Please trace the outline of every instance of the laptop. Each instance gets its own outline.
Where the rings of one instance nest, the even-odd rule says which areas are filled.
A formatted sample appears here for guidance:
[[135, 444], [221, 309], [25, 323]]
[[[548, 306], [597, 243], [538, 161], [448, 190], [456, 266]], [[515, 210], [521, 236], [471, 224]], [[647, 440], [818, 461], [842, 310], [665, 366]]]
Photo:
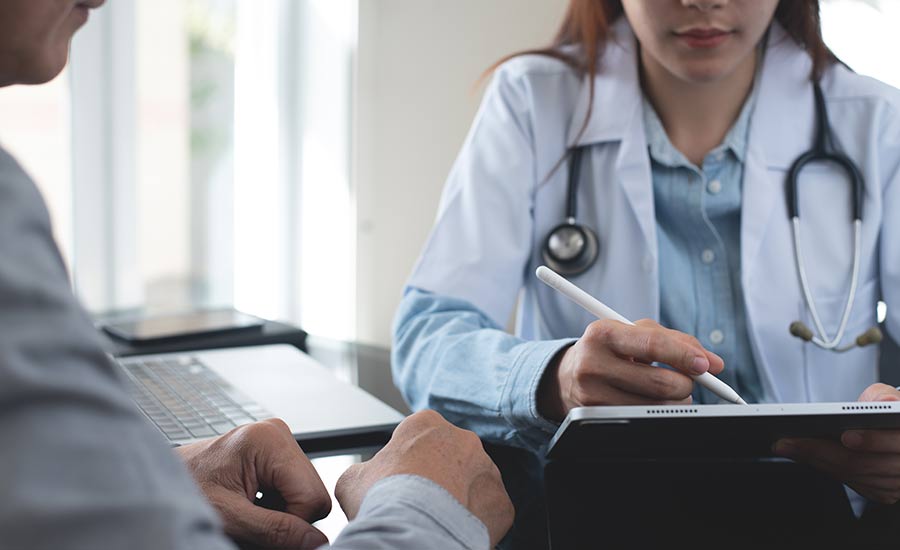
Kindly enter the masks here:
[[284, 420], [307, 452], [323, 451], [383, 444], [404, 416], [400, 413], [358, 387], [340, 380], [328, 369], [291, 345], [267, 345], [238, 348], [125, 357], [115, 359], [125, 375], [129, 393], [145, 415], [173, 445], [181, 445], [221, 435], [238, 426], [274, 417]]

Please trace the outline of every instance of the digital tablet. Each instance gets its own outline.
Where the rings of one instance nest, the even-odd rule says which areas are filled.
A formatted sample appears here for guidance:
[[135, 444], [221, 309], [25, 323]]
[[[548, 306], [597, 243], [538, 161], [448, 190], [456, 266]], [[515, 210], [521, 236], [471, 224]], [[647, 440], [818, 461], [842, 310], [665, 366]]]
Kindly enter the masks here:
[[572, 409], [550, 442], [547, 454], [549, 459], [660, 458], [773, 458], [772, 446], [780, 438], [823, 438], [838, 440], [844, 431], [854, 429], [900, 429], [900, 402], [849, 402], [845, 403], [766, 404], [752, 405], [707, 405], [584, 407]]
[[221, 336], [246, 332], [261, 332], [265, 320], [233, 309], [227, 308], [184, 312], [160, 316], [135, 318], [107, 324], [102, 327], [104, 331], [116, 338], [134, 345], [162, 343], [193, 338]]

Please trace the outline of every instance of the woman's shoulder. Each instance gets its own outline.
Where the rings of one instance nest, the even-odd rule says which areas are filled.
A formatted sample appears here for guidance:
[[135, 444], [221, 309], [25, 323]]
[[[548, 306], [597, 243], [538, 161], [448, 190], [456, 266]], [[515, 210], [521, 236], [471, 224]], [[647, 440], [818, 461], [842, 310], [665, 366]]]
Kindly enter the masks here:
[[900, 90], [875, 78], [859, 74], [841, 64], [835, 64], [824, 73], [822, 83], [824, 93], [829, 102], [846, 101], [865, 103], [878, 108], [882, 116], [888, 116], [894, 119], [900, 116]]
[[515, 56], [503, 62], [497, 69], [497, 75], [511, 80], [568, 77], [577, 77], [579, 72], [562, 58], [575, 53], [566, 49], [558, 50], [559, 56], [548, 53], [526, 53]]
[[516, 111], [527, 117], [537, 117], [542, 119], [563, 117], [567, 119], [571, 112], [582, 87], [583, 79], [577, 70], [561, 59], [548, 55], [529, 53], [515, 56], [501, 64], [495, 72], [490, 86], [487, 91], [487, 96], [498, 96]]
[[894, 156], [898, 155], [896, 147], [900, 140], [900, 90], [877, 79], [856, 73], [843, 65], [835, 64], [823, 75], [822, 86], [830, 109], [834, 108], [841, 109], [848, 116], [873, 136], [878, 136], [881, 152]]

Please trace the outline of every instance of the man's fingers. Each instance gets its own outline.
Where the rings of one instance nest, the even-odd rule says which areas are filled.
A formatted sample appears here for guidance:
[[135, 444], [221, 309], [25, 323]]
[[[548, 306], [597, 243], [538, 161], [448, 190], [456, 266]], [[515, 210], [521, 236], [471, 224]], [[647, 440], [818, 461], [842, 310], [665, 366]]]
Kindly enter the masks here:
[[298, 548], [302, 550], [310, 550], [318, 548], [328, 543], [327, 537], [307, 522], [291, 514], [270, 510], [257, 506], [233, 493], [226, 493], [216, 506], [222, 515], [228, 535], [240, 541], [267, 548]]
[[662, 362], [685, 373], [697, 375], [708, 371], [711, 365], [710, 359], [702, 346], [690, 343], [675, 332], [655, 326], [648, 326], [647, 321], [641, 321], [641, 325], [629, 326], [613, 321], [601, 321], [591, 324], [585, 335], [600, 345], [623, 357], [634, 358], [642, 363]]
[[260, 424], [268, 427], [272, 432], [269, 437], [281, 439], [269, 446], [266, 453], [257, 454], [256, 458], [257, 462], [256, 466], [258, 482], [263, 489], [274, 490], [284, 498], [286, 512], [310, 522], [314, 522], [327, 516], [331, 509], [331, 499], [324, 485], [314, 467], [296, 443], [288, 427], [283, 421], [272, 419]]

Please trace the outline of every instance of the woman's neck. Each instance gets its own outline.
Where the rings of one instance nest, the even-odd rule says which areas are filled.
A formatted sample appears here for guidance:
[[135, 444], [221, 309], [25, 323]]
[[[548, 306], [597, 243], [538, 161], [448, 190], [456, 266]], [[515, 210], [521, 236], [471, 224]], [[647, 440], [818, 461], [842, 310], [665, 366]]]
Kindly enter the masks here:
[[641, 79], [644, 92], [655, 109], [673, 145], [697, 166], [701, 166], [705, 156], [722, 142], [739, 115], [744, 104], [752, 89], [758, 54], [756, 50], [728, 76], [712, 82], [702, 83], [687, 82], [678, 78], [649, 56], [645, 50], [641, 50]]

